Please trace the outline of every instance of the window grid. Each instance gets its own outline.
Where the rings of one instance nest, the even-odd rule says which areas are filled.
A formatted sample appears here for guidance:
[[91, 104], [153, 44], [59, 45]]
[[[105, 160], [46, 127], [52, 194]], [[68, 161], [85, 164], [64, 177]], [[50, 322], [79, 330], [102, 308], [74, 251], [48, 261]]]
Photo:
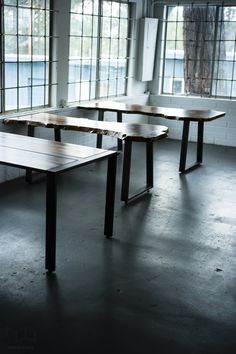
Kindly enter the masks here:
[[[180, 95], [194, 95], [202, 97], [219, 97], [232, 99], [236, 97], [236, 67], [235, 63], [236, 57], [236, 6], [214, 5], [211, 4], [199, 5], [191, 3], [187, 4], [166, 6], [165, 16], [163, 18], [164, 34], [162, 46], [163, 46], [163, 54], [161, 57], [162, 69], [160, 77], [162, 81], [161, 88], [161, 92], [165, 94]], [[184, 38], [184, 26], [188, 26], [189, 32]], [[190, 45], [195, 51], [195, 56], [187, 56], [191, 52]], [[188, 7], [190, 13], [183, 11]], [[191, 35], [191, 29], [196, 29]], [[203, 34], [203, 28], [207, 30]], [[197, 18], [200, 14], [203, 16]], [[198, 54], [202, 51], [202, 55]]]
[[[94, 0], [89, 2], [85, 0], [81, 2], [72, 0], [71, 15], [70, 45], [69, 68], [68, 93], [68, 102], [96, 99], [95, 98], [116, 96], [126, 94], [127, 74], [128, 60], [129, 62], [128, 51], [130, 39], [129, 34], [131, 18], [130, 20], [128, 1], [118, 1]], [[125, 36], [122, 31], [121, 22], [125, 20], [126, 28]], [[75, 17], [82, 22], [75, 27]], [[85, 6], [92, 3], [90, 11]], [[122, 54], [122, 41], [123, 41], [125, 49]], [[76, 66], [80, 65], [80, 70], [76, 72]], [[79, 53], [75, 48], [80, 47]], [[85, 76], [85, 69], [89, 74]], [[90, 51], [86, 46], [90, 45]], [[87, 20], [87, 29], [85, 27]], [[90, 29], [88, 23], [90, 21]]]
[[52, 60], [51, 50], [52, 38], [51, 28], [52, 12], [52, 1], [48, 0], [5, 0], [0, 7], [2, 23], [1, 30], [1, 40], [2, 44], [1, 61], [1, 71], [2, 75], [1, 84], [1, 112], [26, 110], [38, 107], [46, 107], [50, 105], [50, 90], [52, 86], [57, 84], [51, 82], [51, 68], [58, 60]]

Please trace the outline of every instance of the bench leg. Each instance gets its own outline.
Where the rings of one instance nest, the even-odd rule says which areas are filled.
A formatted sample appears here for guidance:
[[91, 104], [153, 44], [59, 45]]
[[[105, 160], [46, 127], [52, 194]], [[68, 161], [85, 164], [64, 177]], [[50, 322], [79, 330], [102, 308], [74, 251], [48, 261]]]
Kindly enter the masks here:
[[61, 132], [60, 128], [54, 128], [54, 140], [60, 142], [61, 142]]
[[56, 174], [48, 172], [47, 175], [46, 199], [46, 247], [45, 266], [49, 273], [55, 271], [56, 247], [56, 224], [57, 202], [57, 187]]
[[105, 217], [104, 231], [104, 235], [108, 237], [112, 237], [113, 233], [114, 208], [115, 204], [115, 197], [116, 177], [117, 155], [112, 155], [114, 156], [109, 157], [108, 161], [107, 176], [106, 196]]
[[[99, 134], [97, 136], [97, 142], [96, 147], [98, 148], [102, 148], [102, 136], [103, 135]], [[104, 121], [104, 112], [103, 110], [99, 110], [98, 113], [98, 121]]]
[[146, 183], [146, 189], [150, 188], [150, 190], [153, 186], [153, 142], [151, 141], [147, 141], [146, 144]]
[[199, 121], [198, 124], [198, 132], [197, 149], [197, 163], [202, 163], [203, 157], [203, 143], [204, 127], [204, 123], [203, 121]]
[[[121, 139], [117, 139], [117, 149], [118, 151], [122, 151], [123, 147], [123, 143]], [[122, 122], [122, 112], [117, 112], [117, 122]]]
[[[30, 169], [26, 169], [26, 173], [25, 178], [26, 182], [31, 183], [32, 183], [32, 170]], [[28, 125], [27, 131], [27, 135], [30, 137], [34, 137], [35, 131], [35, 127], [33, 126]]]
[[123, 164], [122, 181], [121, 200], [127, 202], [128, 202], [129, 196], [128, 198], [129, 192], [130, 175], [131, 163], [132, 143], [133, 142], [129, 139], [126, 139], [125, 142], [124, 147]]
[[130, 175], [131, 171], [131, 166], [132, 144], [132, 140], [126, 138], [124, 147], [123, 164], [122, 185], [121, 196], [121, 200], [125, 202], [126, 204], [130, 201], [137, 198], [138, 197], [149, 191], [153, 186], [153, 142], [151, 141], [147, 141], [146, 144], [146, 186], [142, 188], [141, 189], [131, 196], [129, 196]]

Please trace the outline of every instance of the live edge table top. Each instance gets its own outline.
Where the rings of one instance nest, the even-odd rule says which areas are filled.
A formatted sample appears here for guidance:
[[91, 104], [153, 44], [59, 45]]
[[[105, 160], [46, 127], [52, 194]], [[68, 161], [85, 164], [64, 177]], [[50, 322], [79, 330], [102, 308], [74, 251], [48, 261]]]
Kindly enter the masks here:
[[177, 108], [173, 108], [153, 106], [146, 105], [132, 104], [127, 104], [122, 102], [110, 101], [99, 101], [97, 102], [93, 102], [86, 104], [81, 104], [77, 107], [80, 109], [86, 109], [106, 111], [116, 112], [148, 115], [151, 116], [157, 116], [168, 119], [178, 120], [203, 121], [209, 121], [225, 116], [225, 112], [206, 109], [202, 110], [193, 110]]
[[60, 143], [52, 141], [19, 135], [4, 132], [0, 132], [0, 163], [22, 168], [29, 168], [37, 171], [46, 172], [53, 172], [57, 173], [62, 172], [84, 165], [93, 161], [108, 157], [115, 152], [100, 149], [65, 143]]
[[149, 139], [153, 141], [161, 139], [167, 136], [168, 128], [164, 126], [147, 124], [124, 123], [120, 123], [104, 121], [100, 121], [84, 118], [76, 118], [63, 116], [47, 113], [39, 113], [11, 118], [5, 118], [3, 123], [10, 124], [24, 124], [37, 127], [41, 127], [59, 129], [79, 131], [90, 133], [100, 134], [109, 136], [124, 140], [131, 137], [133, 141], [145, 141]]

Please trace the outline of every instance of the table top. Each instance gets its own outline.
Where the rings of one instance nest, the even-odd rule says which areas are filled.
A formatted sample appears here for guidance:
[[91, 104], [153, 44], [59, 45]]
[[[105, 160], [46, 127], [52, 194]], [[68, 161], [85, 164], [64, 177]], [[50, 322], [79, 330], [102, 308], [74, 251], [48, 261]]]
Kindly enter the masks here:
[[82, 118], [77, 118], [62, 116], [46, 113], [38, 113], [34, 114], [11, 118], [4, 119], [4, 123], [8, 124], [13, 123], [18, 123], [40, 127], [54, 128], [72, 130], [105, 135], [121, 139], [132, 138], [132, 140], [140, 141], [149, 139], [154, 140], [158, 140], [167, 136], [168, 128], [164, 126], [160, 125], [143, 124], [129, 123], [120, 123], [104, 121], [99, 121], [90, 119]]
[[205, 121], [209, 121], [225, 116], [225, 112], [218, 111], [206, 109], [202, 110], [193, 110], [177, 108], [171, 108], [154, 106], [134, 104], [129, 104], [121, 102], [113, 101], [100, 101], [96, 102], [92, 102], [85, 104], [81, 104], [77, 107], [80, 109], [94, 109], [104, 111], [120, 112], [123, 113], [142, 114], [152, 116], [156, 116], [168, 119], [178, 120]]
[[78, 145], [56, 142], [37, 138], [2, 132], [0, 132], [0, 163], [3, 164], [23, 168], [28, 168], [39, 171], [48, 172], [62, 172], [90, 163], [90, 162], [108, 157], [117, 153], [113, 151], [110, 151]]

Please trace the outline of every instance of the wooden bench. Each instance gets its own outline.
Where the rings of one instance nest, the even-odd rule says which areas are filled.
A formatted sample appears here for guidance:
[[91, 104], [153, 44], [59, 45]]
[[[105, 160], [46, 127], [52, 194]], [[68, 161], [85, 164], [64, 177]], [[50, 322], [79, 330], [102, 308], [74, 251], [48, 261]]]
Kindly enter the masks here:
[[[180, 121], [183, 122], [182, 139], [179, 166], [179, 172], [184, 173], [189, 172], [200, 165], [202, 163], [203, 155], [203, 145], [204, 125], [205, 123], [219, 118], [225, 116], [225, 112], [210, 110], [192, 110], [176, 108], [172, 108], [133, 104], [127, 104], [122, 102], [112, 101], [100, 101], [96, 102], [92, 102], [87, 104], [79, 104], [78, 109], [89, 110], [98, 110], [98, 121], [104, 121], [104, 111], [115, 112], [117, 115], [117, 122], [122, 122], [122, 113], [131, 114], [138, 114]], [[197, 143], [197, 154], [196, 163], [186, 169], [186, 162], [189, 134], [190, 122], [197, 122], [198, 126]], [[98, 135], [97, 144], [97, 148], [102, 147], [102, 137]], [[122, 148], [118, 141], [118, 150]]]
[[107, 237], [111, 237], [113, 232], [114, 204], [115, 196], [116, 162], [117, 152], [71, 144], [67, 144], [8, 133], [0, 132], [0, 164], [26, 169], [30, 169], [46, 173], [47, 180], [46, 197], [46, 264], [46, 268], [50, 273], [56, 269], [56, 226], [57, 194], [57, 174], [65, 172], [89, 164], [102, 159], [108, 159], [106, 198], [105, 214], [104, 233]]
[[[28, 125], [28, 136], [34, 136], [34, 127], [39, 127], [54, 128], [55, 140], [57, 141], [61, 141], [61, 129], [68, 130], [79, 131], [114, 137], [124, 141], [124, 153], [123, 168], [122, 181], [121, 200], [127, 202], [139, 196], [153, 187], [153, 142], [167, 137], [168, 128], [164, 126], [145, 124], [122, 123], [99, 121], [89, 119], [68, 117], [45, 113], [40, 113], [38, 114], [28, 115], [19, 117], [3, 119], [5, 124], [24, 124]], [[146, 145], [146, 186], [138, 191], [129, 198], [130, 173], [131, 165], [132, 143], [134, 142], [144, 142]]]

